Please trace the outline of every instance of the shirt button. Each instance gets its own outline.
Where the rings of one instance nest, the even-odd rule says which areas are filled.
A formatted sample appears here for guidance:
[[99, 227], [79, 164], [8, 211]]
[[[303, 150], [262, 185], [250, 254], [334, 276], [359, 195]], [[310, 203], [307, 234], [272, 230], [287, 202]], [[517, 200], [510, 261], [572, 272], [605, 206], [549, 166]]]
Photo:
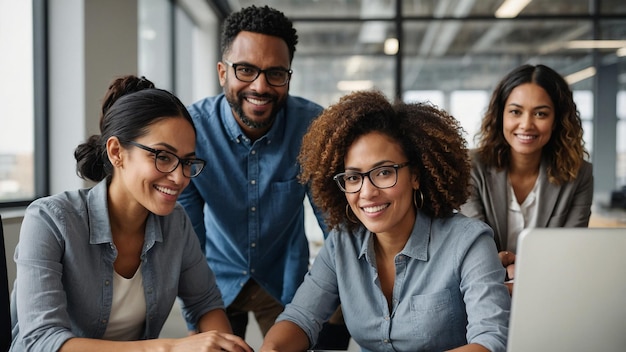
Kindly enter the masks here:
[[255, 269], [251, 269], [250, 271], [251, 273], [255, 273]]
[[242, 271], [243, 276], [244, 275], [247, 275], [247, 271], [243, 270], [245, 271]]
[[388, 320], [391, 318], [389, 316], [385, 316], [384, 319], [384, 320]]
[[389, 343], [389, 339], [384, 339], [383, 342], [385, 343]]
[[243, 287], [244, 285], [243, 281], [241, 284], [240, 282], [240, 287]]
[[254, 248], [256, 247], [256, 243], [252, 242], [254, 243], [251, 243], [251, 247]]
[[110, 285], [110, 281], [109, 280], [105, 280], [105, 286], [109, 286]]
[[252, 206], [254, 207], [251, 207], [251, 211], [254, 212], [256, 211], [256, 207]]
[[253, 185], [257, 184], [256, 183], [256, 180], [252, 180], [249, 182]]
[[255, 149], [254, 151], [253, 149], [251, 152], [252, 155], [255, 155], [256, 153]]

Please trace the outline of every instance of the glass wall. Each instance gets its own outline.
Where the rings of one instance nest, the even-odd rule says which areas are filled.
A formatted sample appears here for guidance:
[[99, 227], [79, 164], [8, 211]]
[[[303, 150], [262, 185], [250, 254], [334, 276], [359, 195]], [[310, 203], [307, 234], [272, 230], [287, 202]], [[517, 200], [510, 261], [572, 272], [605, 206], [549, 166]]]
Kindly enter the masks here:
[[615, 171], [616, 187], [626, 183], [626, 120], [620, 116], [619, 124], [614, 119], [616, 135], [597, 141], [593, 141], [594, 113], [597, 99], [594, 95], [597, 84], [595, 73], [606, 65], [620, 63], [617, 79], [618, 90], [626, 90], [626, 2], [618, 0], [533, 0], [516, 15], [499, 16], [500, 0], [452, 0], [448, 1], [380, 0], [323, 0], [312, 2], [293, 0], [269, 0], [265, 1], [239, 0], [238, 6], [269, 5], [282, 11], [293, 20], [300, 38], [293, 65], [294, 73], [290, 91], [326, 106], [337, 101], [339, 97], [353, 90], [374, 88], [382, 91], [390, 97], [397, 97], [407, 101], [429, 101], [447, 110], [460, 121], [467, 133], [468, 145], [474, 146], [473, 138], [489, 100], [492, 90], [500, 79], [513, 68], [526, 63], [548, 65], [564, 76], [570, 82], [583, 123], [586, 148], [591, 154], [595, 143], [616, 143], [617, 158]]

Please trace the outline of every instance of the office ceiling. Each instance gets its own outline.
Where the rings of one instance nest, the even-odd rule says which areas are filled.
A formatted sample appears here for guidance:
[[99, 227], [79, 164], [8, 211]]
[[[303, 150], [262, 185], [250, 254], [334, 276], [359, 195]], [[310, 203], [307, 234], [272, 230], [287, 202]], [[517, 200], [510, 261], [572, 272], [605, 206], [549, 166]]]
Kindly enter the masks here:
[[[515, 19], [496, 19], [493, 14], [504, 1], [500, 0], [403, 0], [399, 3], [393, 0], [215, 0], [215, 4], [224, 9], [235, 10], [248, 5], [268, 5], [282, 11], [294, 21], [299, 37], [294, 67], [303, 70], [318, 70], [322, 63], [326, 65], [329, 75], [342, 79], [370, 79], [382, 83], [395, 75], [396, 56], [384, 54], [384, 42], [390, 38], [400, 38], [402, 90], [451, 89], [490, 89], [497, 80], [512, 68], [523, 63], [543, 63], [551, 66], [565, 76], [597, 63], [606, 64], [617, 63], [624, 67], [626, 57], [619, 57], [615, 47], [605, 49], [573, 48], [573, 41], [597, 39], [619, 41], [626, 48], [626, 0], [532, 0]], [[591, 79], [577, 83], [583, 89], [591, 84]], [[620, 87], [626, 87], [626, 77], [620, 77]], [[355, 58], [359, 58], [359, 65], [354, 64]], [[394, 16], [399, 9], [403, 15]]]

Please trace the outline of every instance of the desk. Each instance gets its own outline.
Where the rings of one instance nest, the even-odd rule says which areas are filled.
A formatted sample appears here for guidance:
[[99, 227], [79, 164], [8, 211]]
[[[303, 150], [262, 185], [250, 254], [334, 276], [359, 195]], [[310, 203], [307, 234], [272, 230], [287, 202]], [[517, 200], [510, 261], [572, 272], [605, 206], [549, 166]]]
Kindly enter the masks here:
[[612, 208], [607, 204], [600, 203], [595, 201], [592, 207], [592, 212], [589, 223], [589, 227], [626, 227], [626, 209], [616, 208]]

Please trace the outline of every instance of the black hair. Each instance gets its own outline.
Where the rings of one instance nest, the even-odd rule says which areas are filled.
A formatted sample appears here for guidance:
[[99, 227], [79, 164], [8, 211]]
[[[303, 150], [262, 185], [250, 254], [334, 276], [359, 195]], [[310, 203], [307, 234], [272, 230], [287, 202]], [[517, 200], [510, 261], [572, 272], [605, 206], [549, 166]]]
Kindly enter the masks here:
[[113, 169], [107, 155], [106, 144], [109, 137], [117, 136], [121, 142], [134, 140], [146, 134], [150, 125], [162, 119], [179, 116], [186, 119], [194, 127], [192, 119], [183, 103], [175, 96], [167, 91], [155, 88], [153, 83], [144, 78], [130, 75], [114, 80], [106, 94], [103, 102], [100, 123], [100, 135], [93, 135], [75, 149], [74, 155], [77, 162], [77, 173], [79, 177], [98, 182], [111, 175]]
[[281, 12], [268, 6], [258, 7], [253, 5], [242, 9], [229, 15], [224, 22], [221, 37], [221, 46], [222, 54], [226, 53], [230, 48], [237, 35], [242, 31], [246, 31], [279, 37], [284, 40], [287, 45], [289, 51], [290, 63], [293, 59], [298, 39], [297, 34], [292, 22]]

